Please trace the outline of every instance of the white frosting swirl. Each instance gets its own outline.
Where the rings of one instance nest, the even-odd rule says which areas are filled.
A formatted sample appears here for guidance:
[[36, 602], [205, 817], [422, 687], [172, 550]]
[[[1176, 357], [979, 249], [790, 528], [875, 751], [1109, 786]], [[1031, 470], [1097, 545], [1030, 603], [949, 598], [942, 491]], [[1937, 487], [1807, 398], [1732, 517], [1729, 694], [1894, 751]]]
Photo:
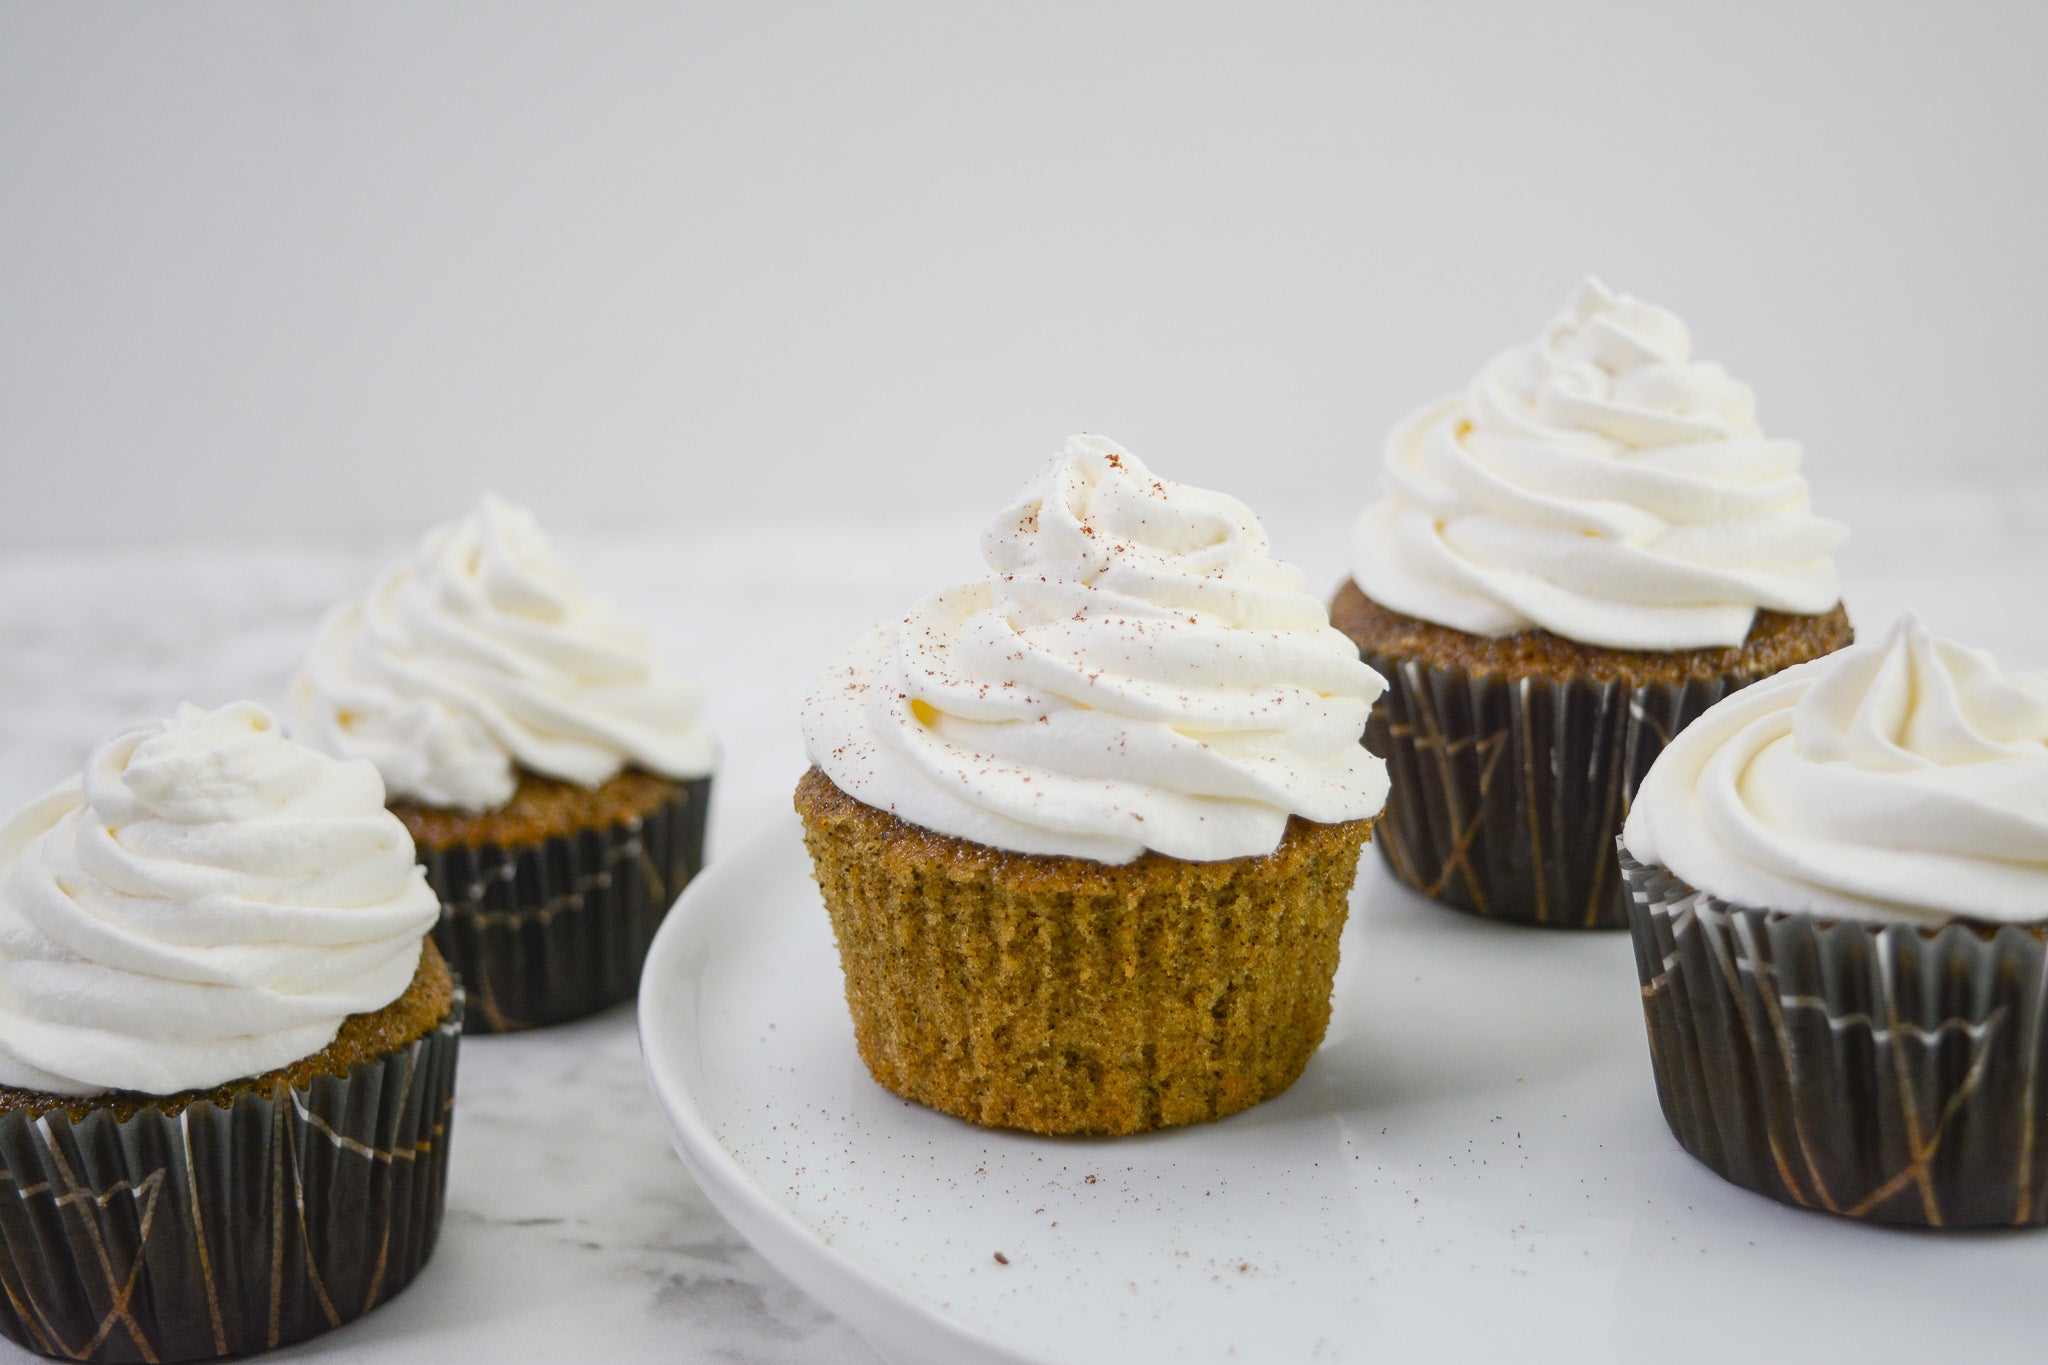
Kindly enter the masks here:
[[819, 680], [803, 710], [809, 756], [845, 792], [924, 828], [1010, 851], [1127, 863], [1147, 849], [1195, 862], [1265, 854], [1277, 848], [1290, 814], [1332, 823], [1376, 815], [1388, 791], [1386, 765], [1359, 744], [1370, 707], [1385, 684], [1329, 620], [1298, 569], [1270, 558], [1261, 523], [1234, 498], [1157, 479], [1114, 441], [1079, 435], [983, 534], [990, 579], [933, 592], [898, 623], [869, 632]]
[[411, 560], [390, 570], [360, 599], [342, 604], [325, 619], [290, 699], [294, 736], [330, 754], [369, 760], [379, 769], [391, 794], [434, 806], [475, 811], [501, 806], [516, 789], [519, 770], [596, 787], [630, 763], [670, 778], [705, 775], [717, 764], [717, 746], [701, 724], [699, 692], [653, 664], [643, 631], [585, 588], [551, 549], [531, 511], [487, 495], [468, 517], [434, 528]]
[[1689, 725], [1657, 759], [1636, 797], [1623, 836], [1632, 857], [1663, 867], [1697, 888], [1738, 904], [1836, 917], [1934, 922], [1958, 916], [1997, 921], [2048, 922], [2048, 677], [2004, 673], [1988, 653], [1932, 637], [1909, 617], [1883, 643], [1857, 646], [1771, 677], [1731, 695]]
[[385, 809], [382, 783], [368, 763], [335, 761], [283, 738], [268, 711], [245, 701], [208, 713], [187, 704], [170, 720], [128, 728], [94, 749], [83, 775], [12, 815], [0, 835], [0, 1084], [66, 1095], [122, 1089], [161, 1095], [206, 1088], [287, 1065], [327, 1047], [348, 1015], [382, 1009], [408, 987], [439, 909], [404, 826]]
[[1840, 596], [1832, 554], [1847, 533], [1837, 524], [1812, 516], [1797, 443], [1764, 438], [1755, 422], [1753, 394], [1716, 364], [1693, 360], [1689, 331], [1675, 315], [1587, 279], [1537, 340], [1502, 353], [1482, 369], [1463, 394], [1439, 400], [1396, 425], [1385, 447], [1386, 493], [1363, 512], [1352, 534], [1352, 568], [1360, 589], [1388, 608], [1473, 634], [1497, 637], [1534, 627], [1583, 643], [1616, 649], [1661, 651], [1742, 645], [1760, 608], [1807, 615], [1829, 611]]

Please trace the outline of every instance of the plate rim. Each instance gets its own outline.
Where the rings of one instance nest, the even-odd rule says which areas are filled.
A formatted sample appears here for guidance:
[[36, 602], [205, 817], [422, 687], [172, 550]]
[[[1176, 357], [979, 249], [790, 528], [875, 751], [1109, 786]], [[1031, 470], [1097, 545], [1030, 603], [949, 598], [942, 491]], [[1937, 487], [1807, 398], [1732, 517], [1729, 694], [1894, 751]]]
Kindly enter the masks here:
[[672, 1146], [713, 1206], [768, 1263], [847, 1321], [887, 1360], [961, 1360], [960, 1351], [1000, 1365], [1060, 1365], [1056, 1359], [1021, 1352], [921, 1301], [864, 1262], [827, 1241], [762, 1187], [713, 1131], [676, 1051], [689, 1045], [670, 1036], [681, 1002], [673, 998], [693, 947], [708, 931], [728, 886], [775, 857], [778, 849], [801, 840], [799, 820], [792, 810], [761, 822], [730, 852], [707, 864], [687, 885], [658, 928], [642, 972], [635, 1013], [643, 1073], [668, 1128]]

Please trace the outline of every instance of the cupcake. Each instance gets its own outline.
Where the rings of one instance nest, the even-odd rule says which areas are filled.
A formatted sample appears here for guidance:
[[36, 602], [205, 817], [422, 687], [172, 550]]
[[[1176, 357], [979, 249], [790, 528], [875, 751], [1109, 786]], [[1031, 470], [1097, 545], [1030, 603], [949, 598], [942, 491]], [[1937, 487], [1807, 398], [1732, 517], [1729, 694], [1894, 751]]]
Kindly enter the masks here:
[[407, 1286], [432, 1251], [442, 1217], [461, 1004], [445, 964], [428, 939], [438, 905], [368, 763], [335, 761], [288, 741], [262, 707], [242, 702], [208, 713], [187, 705], [169, 720], [123, 730], [93, 751], [83, 775], [15, 813], [0, 830], [0, 1333], [22, 1347], [66, 1360], [179, 1361], [248, 1354], [312, 1336], [358, 1317]]
[[642, 630], [582, 586], [551, 549], [531, 512], [487, 495], [469, 517], [432, 529], [415, 555], [325, 618], [290, 696], [293, 734], [318, 750], [374, 763], [442, 902], [436, 941], [465, 983], [472, 1032], [508, 1031], [574, 1020], [632, 996], [654, 931], [685, 883], [701, 866], [715, 744], [701, 724], [698, 692], [654, 665]]
[[2048, 1085], [2048, 678], [2004, 673], [1990, 654], [1932, 637], [1909, 618], [1883, 640], [1787, 671], [1716, 705], [1671, 744], [1646, 777], [1624, 833], [1621, 856], [1658, 1091], [1670, 1128], [1688, 1150], [1729, 1181], [1789, 1203], [1871, 1221], [1946, 1227], [2048, 1224]]
[[1352, 576], [1332, 601], [1331, 618], [1390, 684], [1365, 741], [1389, 762], [1393, 787], [1378, 844], [1395, 875], [1428, 897], [1483, 916], [1548, 926], [1599, 928], [1626, 924], [1612, 850], [1637, 784], [1665, 743], [1716, 700], [1765, 676], [1837, 650], [1852, 639], [1831, 556], [1846, 532], [1811, 514], [1798, 444], [1761, 435], [1751, 392], [1715, 364], [1693, 360], [1689, 332], [1675, 315], [1587, 280], [1537, 340], [1496, 356], [1465, 389], [1402, 420], [1386, 440], [1384, 495], [1365, 509], [1351, 535]]
[[1079, 435], [983, 534], [989, 578], [939, 590], [861, 639], [821, 677], [802, 710], [810, 768], [795, 795], [815, 873], [836, 933], [858, 1050], [877, 1082], [897, 1094], [980, 1125], [1055, 1134], [1123, 1134], [1220, 1118], [1278, 1093], [1294, 1081], [1323, 1036], [1356, 858], [1386, 797], [1386, 767], [1357, 743], [1382, 682], [1334, 629], [1297, 569], [1271, 558], [1260, 521], [1234, 498], [1158, 479], [1113, 441]]

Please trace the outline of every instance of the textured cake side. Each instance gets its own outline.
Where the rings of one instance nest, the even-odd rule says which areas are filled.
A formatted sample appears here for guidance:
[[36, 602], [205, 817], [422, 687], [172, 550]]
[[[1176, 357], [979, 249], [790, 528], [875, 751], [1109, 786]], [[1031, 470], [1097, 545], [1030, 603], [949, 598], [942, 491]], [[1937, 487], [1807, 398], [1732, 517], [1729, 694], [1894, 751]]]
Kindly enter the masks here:
[[1220, 1118], [1278, 1093], [1296, 1079], [1324, 1035], [1350, 887], [1372, 820], [1325, 826], [1292, 820], [1278, 850], [1264, 857], [1195, 864], [1149, 854], [1125, 866], [1008, 853], [923, 830], [855, 800], [814, 768], [800, 782], [796, 798], [813, 864], [838, 939], [858, 1047], [874, 1079], [895, 1093], [978, 1124], [1046, 1133], [1123, 1134]]

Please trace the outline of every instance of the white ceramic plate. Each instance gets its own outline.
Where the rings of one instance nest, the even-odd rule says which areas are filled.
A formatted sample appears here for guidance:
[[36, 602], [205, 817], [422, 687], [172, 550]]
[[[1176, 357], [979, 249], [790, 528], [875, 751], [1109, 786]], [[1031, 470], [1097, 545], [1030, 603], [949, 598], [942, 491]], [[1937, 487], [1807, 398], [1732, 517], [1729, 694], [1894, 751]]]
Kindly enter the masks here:
[[850, 1322], [897, 1365], [984, 1361], [1247, 1362], [1464, 1360], [1716, 1362], [1795, 1355], [1827, 1361], [1876, 1344], [1881, 1359], [1939, 1359], [1965, 1341], [1975, 1359], [2029, 1358], [2039, 1350], [2037, 1302], [2048, 1279], [2048, 1235], [1903, 1233], [1792, 1210], [1725, 1184], [1677, 1148], [1656, 1107], [1627, 936], [1519, 930], [1432, 907], [1393, 882], [1370, 852], [1362, 865], [1327, 1042], [1289, 1093], [1221, 1123], [1117, 1141], [1052, 1140], [983, 1131], [896, 1099], [871, 1082], [855, 1053], [832, 936], [791, 814], [693, 882], [654, 943], [639, 999], [645, 1063], [682, 1157], [715, 1204], [770, 1261]]

